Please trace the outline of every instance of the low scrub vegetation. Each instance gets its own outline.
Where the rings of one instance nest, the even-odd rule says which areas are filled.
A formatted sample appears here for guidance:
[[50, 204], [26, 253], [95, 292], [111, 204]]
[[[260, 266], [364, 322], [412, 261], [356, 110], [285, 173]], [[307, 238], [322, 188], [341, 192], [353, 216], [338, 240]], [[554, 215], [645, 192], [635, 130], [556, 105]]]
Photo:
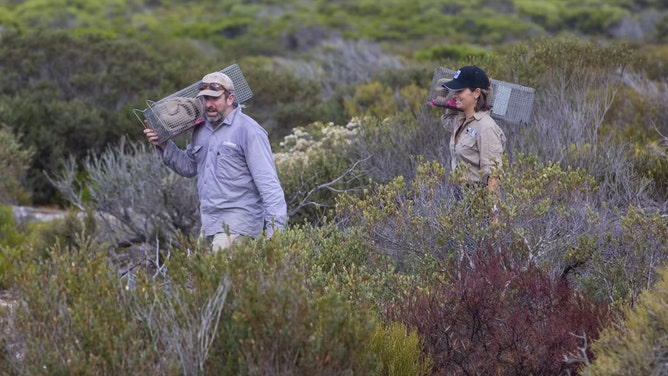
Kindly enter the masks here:
[[[275, 160], [289, 205], [290, 226], [270, 240], [259, 238], [236, 243], [228, 252], [211, 253], [200, 237], [194, 181], [180, 178], [164, 167], [147, 143], [120, 137], [117, 144], [66, 159], [44, 177], [73, 209], [66, 218], [42, 225], [16, 223], [7, 205], [0, 209], [0, 286], [6, 291], [1, 313], [0, 368], [11, 374], [145, 374], [298, 375], [329, 374], [397, 375], [534, 374], [623, 374], [628, 369], [663, 372], [661, 304], [668, 257], [668, 222], [665, 183], [668, 127], [665, 123], [667, 83], [647, 76], [631, 48], [558, 38], [521, 43], [465, 62], [484, 65], [493, 77], [537, 87], [534, 112], [529, 124], [501, 124], [509, 139], [497, 196], [481, 190], [459, 188], [459, 175], [449, 169], [448, 132], [440, 126], [438, 111], [425, 105], [430, 73], [423, 70], [379, 74], [354, 88], [332, 90], [321, 112], [338, 109], [345, 122], [299, 117], [308, 124], [291, 127], [275, 144]], [[32, 144], [0, 139], [17, 150], [27, 150]], [[227, 26], [225, 32], [244, 30], [243, 25]], [[24, 166], [32, 154], [24, 152], [20, 159]], [[258, 60], [254, 68], [262, 70], [267, 62]], [[161, 80], [147, 70], [145, 79]], [[317, 92], [308, 83], [303, 93]], [[285, 84], [299, 86], [288, 75]]]

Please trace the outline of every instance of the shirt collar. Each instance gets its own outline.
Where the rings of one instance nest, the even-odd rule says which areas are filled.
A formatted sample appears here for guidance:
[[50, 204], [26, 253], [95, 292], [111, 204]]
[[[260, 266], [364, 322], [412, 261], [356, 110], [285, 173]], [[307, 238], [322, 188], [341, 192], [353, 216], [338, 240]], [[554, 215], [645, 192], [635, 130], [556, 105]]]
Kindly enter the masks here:
[[232, 125], [236, 116], [240, 110], [241, 106], [237, 106], [224, 120], [222, 124], [225, 125]]
[[221, 127], [222, 126], [231, 126], [237, 114], [240, 110], [240, 106], [239, 106], [233, 110], [223, 121], [220, 125], [216, 126], [214, 126], [211, 122], [207, 120], [207, 125], [211, 130], [215, 130]]

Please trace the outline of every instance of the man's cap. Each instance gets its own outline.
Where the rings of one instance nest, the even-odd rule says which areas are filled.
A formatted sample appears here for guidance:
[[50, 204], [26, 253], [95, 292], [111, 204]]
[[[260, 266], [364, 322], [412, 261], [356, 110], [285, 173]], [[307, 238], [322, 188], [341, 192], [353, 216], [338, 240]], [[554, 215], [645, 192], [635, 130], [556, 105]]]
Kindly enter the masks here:
[[466, 66], [459, 69], [454, 75], [452, 80], [443, 84], [443, 87], [455, 91], [459, 91], [467, 88], [476, 89], [474, 88], [488, 89], [490, 85], [490, 81], [486, 73], [480, 68], [474, 65], [472, 66]]
[[204, 89], [199, 92], [197, 96], [205, 96], [218, 97], [223, 94], [226, 90], [230, 93], [234, 91], [234, 84], [229, 76], [221, 72], [214, 72], [206, 75], [201, 79], [201, 84], [217, 83], [223, 86], [225, 90], [214, 90], [210, 87]]

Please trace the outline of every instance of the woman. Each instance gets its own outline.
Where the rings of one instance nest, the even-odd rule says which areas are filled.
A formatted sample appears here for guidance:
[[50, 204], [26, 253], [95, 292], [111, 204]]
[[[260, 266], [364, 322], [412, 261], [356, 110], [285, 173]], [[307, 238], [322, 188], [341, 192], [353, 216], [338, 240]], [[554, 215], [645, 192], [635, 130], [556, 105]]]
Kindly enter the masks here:
[[452, 80], [441, 85], [453, 93], [452, 98], [455, 102], [457, 110], [447, 109], [442, 116], [442, 122], [446, 129], [452, 130], [450, 145], [452, 171], [461, 170], [466, 185], [473, 186], [486, 186], [491, 193], [495, 193], [498, 185], [499, 177], [493, 173], [494, 168], [501, 167], [502, 158], [505, 148], [506, 138], [504, 133], [491, 116], [491, 87], [489, 78], [483, 70], [476, 66], [465, 66], [456, 72]]

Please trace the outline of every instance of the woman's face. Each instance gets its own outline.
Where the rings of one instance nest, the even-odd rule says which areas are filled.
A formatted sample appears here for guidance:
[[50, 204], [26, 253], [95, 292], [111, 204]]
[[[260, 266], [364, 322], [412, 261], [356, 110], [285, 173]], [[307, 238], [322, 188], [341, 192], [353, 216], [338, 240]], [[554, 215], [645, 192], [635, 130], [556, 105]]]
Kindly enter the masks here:
[[468, 87], [464, 89], [453, 93], [453, 98], [456, 102], [457, 108], [463, 111], [468, 115], [473, 114], [479, 92], [478, 94], [479, 89], [475, 89], [475, 91], [471, 91]]

